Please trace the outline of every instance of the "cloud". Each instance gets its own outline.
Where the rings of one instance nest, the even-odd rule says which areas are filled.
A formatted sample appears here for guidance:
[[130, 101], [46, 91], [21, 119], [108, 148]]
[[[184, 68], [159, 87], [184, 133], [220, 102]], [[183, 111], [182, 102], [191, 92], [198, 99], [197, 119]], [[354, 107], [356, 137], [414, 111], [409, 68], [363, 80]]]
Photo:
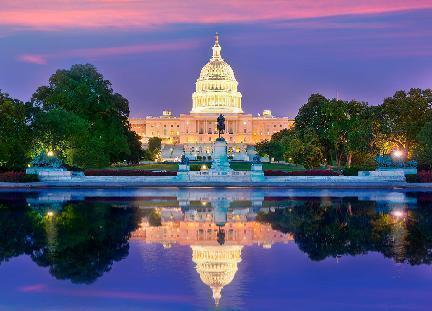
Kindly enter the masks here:
[[199, 44], [199, 40], [184, 40], [182, 41], [157, 43], [141, 44], [108, 47], [92, 48], [85, 48], [62, 50], [51, 53], [31, 54], [22, 54], [17, 56], [18, 61], [36, 64], [46, 64], [49, 60], [56, 59], [77, 58], [94, 59], [124, 55], [141, 54], [155, 52], [172, 51], [196, 48]]
[[52, 294], [62, 295], [70, 297], [110, 298], [113, 299], [136, 300], [146, 301], [181, 302], [191, 301], [193, 297], [182, 295], [158, 294], [151, 294], [139, 292], [129, 291], [102, 290], [82, 289], [75, 289], [57, 288], [49, 287], [43, 284], [34, 284], [17, 288], [19, 292], [29, 293]]
[[42, 284], [30, 284], [32, 285], [28, 285], [20, 287], [17, 289], [21, 292], [30, 293], [37, 292], [41, 292], [45, 290], [46, 289], [46, 285]]
[[191, 24], [245, 23], [274, 20], [287, 20], [341, 15], [382, 13], [398, 11], [432, 8], [432, 2], [428, 0], [360, 0], [356, 1], [336, 0], [299, 0], [295, 1], [275, 0], [262, 1], [258, 0], [220, 0], [216, 2], [209, 0], [184, 0], [178, 1], [172, 0], [158, 1], [114, 0], [37, 0], [2, 0], [2, 9], [0, 13], [0, 25], [6, 25], [19, 29], [58, 30], [62, 29], [115, 28], [126, 29], [137, 28], [144, 29], [182, 23]]
[[35, 64], [42, 65], [46, 64], [47, 62], [46, 58], [42, 55], [30, 54], [22, 54], [17, 57], [18, 60], [23, 62]]

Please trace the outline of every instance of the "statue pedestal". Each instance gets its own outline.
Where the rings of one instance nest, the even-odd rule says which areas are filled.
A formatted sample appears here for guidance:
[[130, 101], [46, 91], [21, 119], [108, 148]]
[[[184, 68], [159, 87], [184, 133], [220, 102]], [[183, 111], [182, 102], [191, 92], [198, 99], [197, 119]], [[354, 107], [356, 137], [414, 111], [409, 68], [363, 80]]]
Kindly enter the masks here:
[[190, 168], [189, 164], [179, 164], [179, 168], [177, 174], [177, 179], [181, 181], [185, 181], [189, 180], [189, 176]]
[[190, 171], [190, 168], [189, 164], [179, 164], [179, 165], [178, 171], [181, 172], [186, 172]]
[[232, 170], [230, 167], [228, 158], [227, 153], [227, 143], [226, 141], [222, 139], [218, 139], [214, 144], [213, 156], [213, 160], [211, 168], [209, 170], [209, 174], [212, 175], [217, 174], [215, 175], [225, 174], [231, 172]]
[[264, 181], [264, 174], [261, 163], [252, 163], [251, 168], [251, 180], [259, 182], [260, 181]]

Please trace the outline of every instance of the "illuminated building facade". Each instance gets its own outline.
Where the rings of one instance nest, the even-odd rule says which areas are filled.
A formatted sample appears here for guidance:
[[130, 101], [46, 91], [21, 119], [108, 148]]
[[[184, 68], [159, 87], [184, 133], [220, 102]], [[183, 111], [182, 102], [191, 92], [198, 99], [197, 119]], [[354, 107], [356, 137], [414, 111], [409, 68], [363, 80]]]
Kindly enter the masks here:
[[207, 64], [202, 68], [195, 85], [195, 91], [192, 95], [192, 108], [189, 114], [180, 114], [180, 116], [173, 116], [170, 110], [164, 110], [161, 117], [131, 118], [130, 122], [133, 130], [139, 134], [144, 144], [152, 137], [162, 137], [165, 153], [164, 158], [178, 158], [182, 153], [184, 148], [187, 155], [193, 158], [197, 156], [211, 156], [212, 150], [212, 144], [218, 136], [216, 126], [217, 116], [222, 113], [226, 119], [226, 129], [224, 137], [228, 143], [229, 153], [233, 156], [246, 152], [247, 145], [253, 145], [265, 139], [270, 139], [273, 134], [283, 129], [290, 128], [293, 124], [293, 120], [283, 117], [274, 117], [270, 110], [264, 110], [262, 114], [256, 117], [243, 112], [242, 103], [242, 95], [238, 90], [238, 84], [233, 69], [221, 56], [221, 48], [217, 33], [212, 56]]

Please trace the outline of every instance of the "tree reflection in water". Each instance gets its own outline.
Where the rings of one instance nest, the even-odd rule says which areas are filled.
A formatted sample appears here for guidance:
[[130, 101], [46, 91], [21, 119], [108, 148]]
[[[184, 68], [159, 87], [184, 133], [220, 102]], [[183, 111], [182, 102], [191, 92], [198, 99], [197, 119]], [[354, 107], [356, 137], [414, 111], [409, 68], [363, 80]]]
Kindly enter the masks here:
[[22, 207], [8, 207], [5, 205], [0, 204], [0, 265], [4, 262], [12, 258], [25, 254], [33, 257], [34, 253], [43, 248], [45, 244], [45, 234], [43, 218], [36, 212], [26, 206]]
[[65, 205], [59, 212], [53, 213], [38, 212], [30, 208], [19, 208], [18, 210], [5, 207], [0, 210], [0, 260], [5, 261], [12, 257], [24, 254], [29, 254], [34, 262], [43, 267], [49, 267], [50, 274], [59, 279], [68, 279], [75, 283], [91, 283], [111, 269], [114, 262], [119, 261], [127, 257], [129, 250], [128, 240], [132, 231], [136, 229], [136, 214], [134, 208], [120, 208], [102, 203], [75, 203]]
[[[37, 265], [49, 268], [50, 273], [57, 279], [67, 279], [75, 283], [91, 283], [111, 269], [112, 265], [128, 256], [130, 235], [145, 216], [152, 226], [161, 226], [161, 217], [154, 207], [165, 206], [163, 202], [144, 204], [145, 208], [141, 209], [129, 201], [122, 201], [118, 203], [94, 201], [71, 202], [60, 206], [54, 210], [52, 206], [45, 207], [29, 206], [21, 200], [15, 200], [13, 204], [0, 202], [0, 265], [14, 257], [28, 254]], [[379, 252], [397, 262], [408, 263], [412, 265], [432, 263], [432, 200], [430, 195], [418, 194], [416, 208], [409, 208], [403, 204], [393, 206], [372, 201], [361, 201], [356, 198], [277, 198], [285, 208], [257, 207], [249, 200], [250, 208], [257, 212], [256, 220], [270, 223], [275, 230], [292, 234], [300, 250], [306, 253], [313, 260], [322, 260], [329, 257], [365, 254], [369, 252]], [[169, 206], [177, 206], [171, 200]], [[233, 201], [231, 206], [236, 206], [237, 201]]]
[[294, 200], [289, 208], [273, 209], [267, 213], [259, 212], [257, 216], [258, 221], [271, 223], [273, 229], [293, 234], [295, 242], [301, 250], [307, 254], [310, 259], [318, 261], [330, 257], [338, 257], [342, 255], [357, 255], [369, 252], [380, 252], [386, 257], [391, 258], [400, 263], [408, 263], [412, 265], [432, 263], [432, 207], [429, 202], [424, 202], [414, 209], [399, 209], [382, 211], [375, 201], [361, 201], [351, 198], [340, 198], [329, 201], [317, 199], [311, 200]]

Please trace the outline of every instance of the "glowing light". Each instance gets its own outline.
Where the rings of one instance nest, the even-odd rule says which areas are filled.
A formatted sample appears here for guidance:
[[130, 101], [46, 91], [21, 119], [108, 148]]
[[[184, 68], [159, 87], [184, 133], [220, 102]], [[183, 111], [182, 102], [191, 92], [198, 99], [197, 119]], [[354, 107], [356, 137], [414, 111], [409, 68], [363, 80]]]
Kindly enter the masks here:
[[406, 214], [404, 211], [400, 210], [395, 210], [391, 212], [391, 215], [397, 218], [398, 219], [403, 218], [407, 215]]
[[206, 166], [205, 164], [201, 166], [201, 170], [207, 170], [208, 169], [207, 164]]
[[47, 155], [50, 157], [54, 156], [54, 152], [53, 151], [49, 151], [48, 150]]
[[404, 154], [403, 151], [399, 150], [394, 150], [396, 151], [393, 151], [392, 155], [396, 158], [400, 158], [403, 157]]
[[54, 212], [52, 211], [48, 211], [47, 214], [48, 217], [53, 217], [54, 216]]

